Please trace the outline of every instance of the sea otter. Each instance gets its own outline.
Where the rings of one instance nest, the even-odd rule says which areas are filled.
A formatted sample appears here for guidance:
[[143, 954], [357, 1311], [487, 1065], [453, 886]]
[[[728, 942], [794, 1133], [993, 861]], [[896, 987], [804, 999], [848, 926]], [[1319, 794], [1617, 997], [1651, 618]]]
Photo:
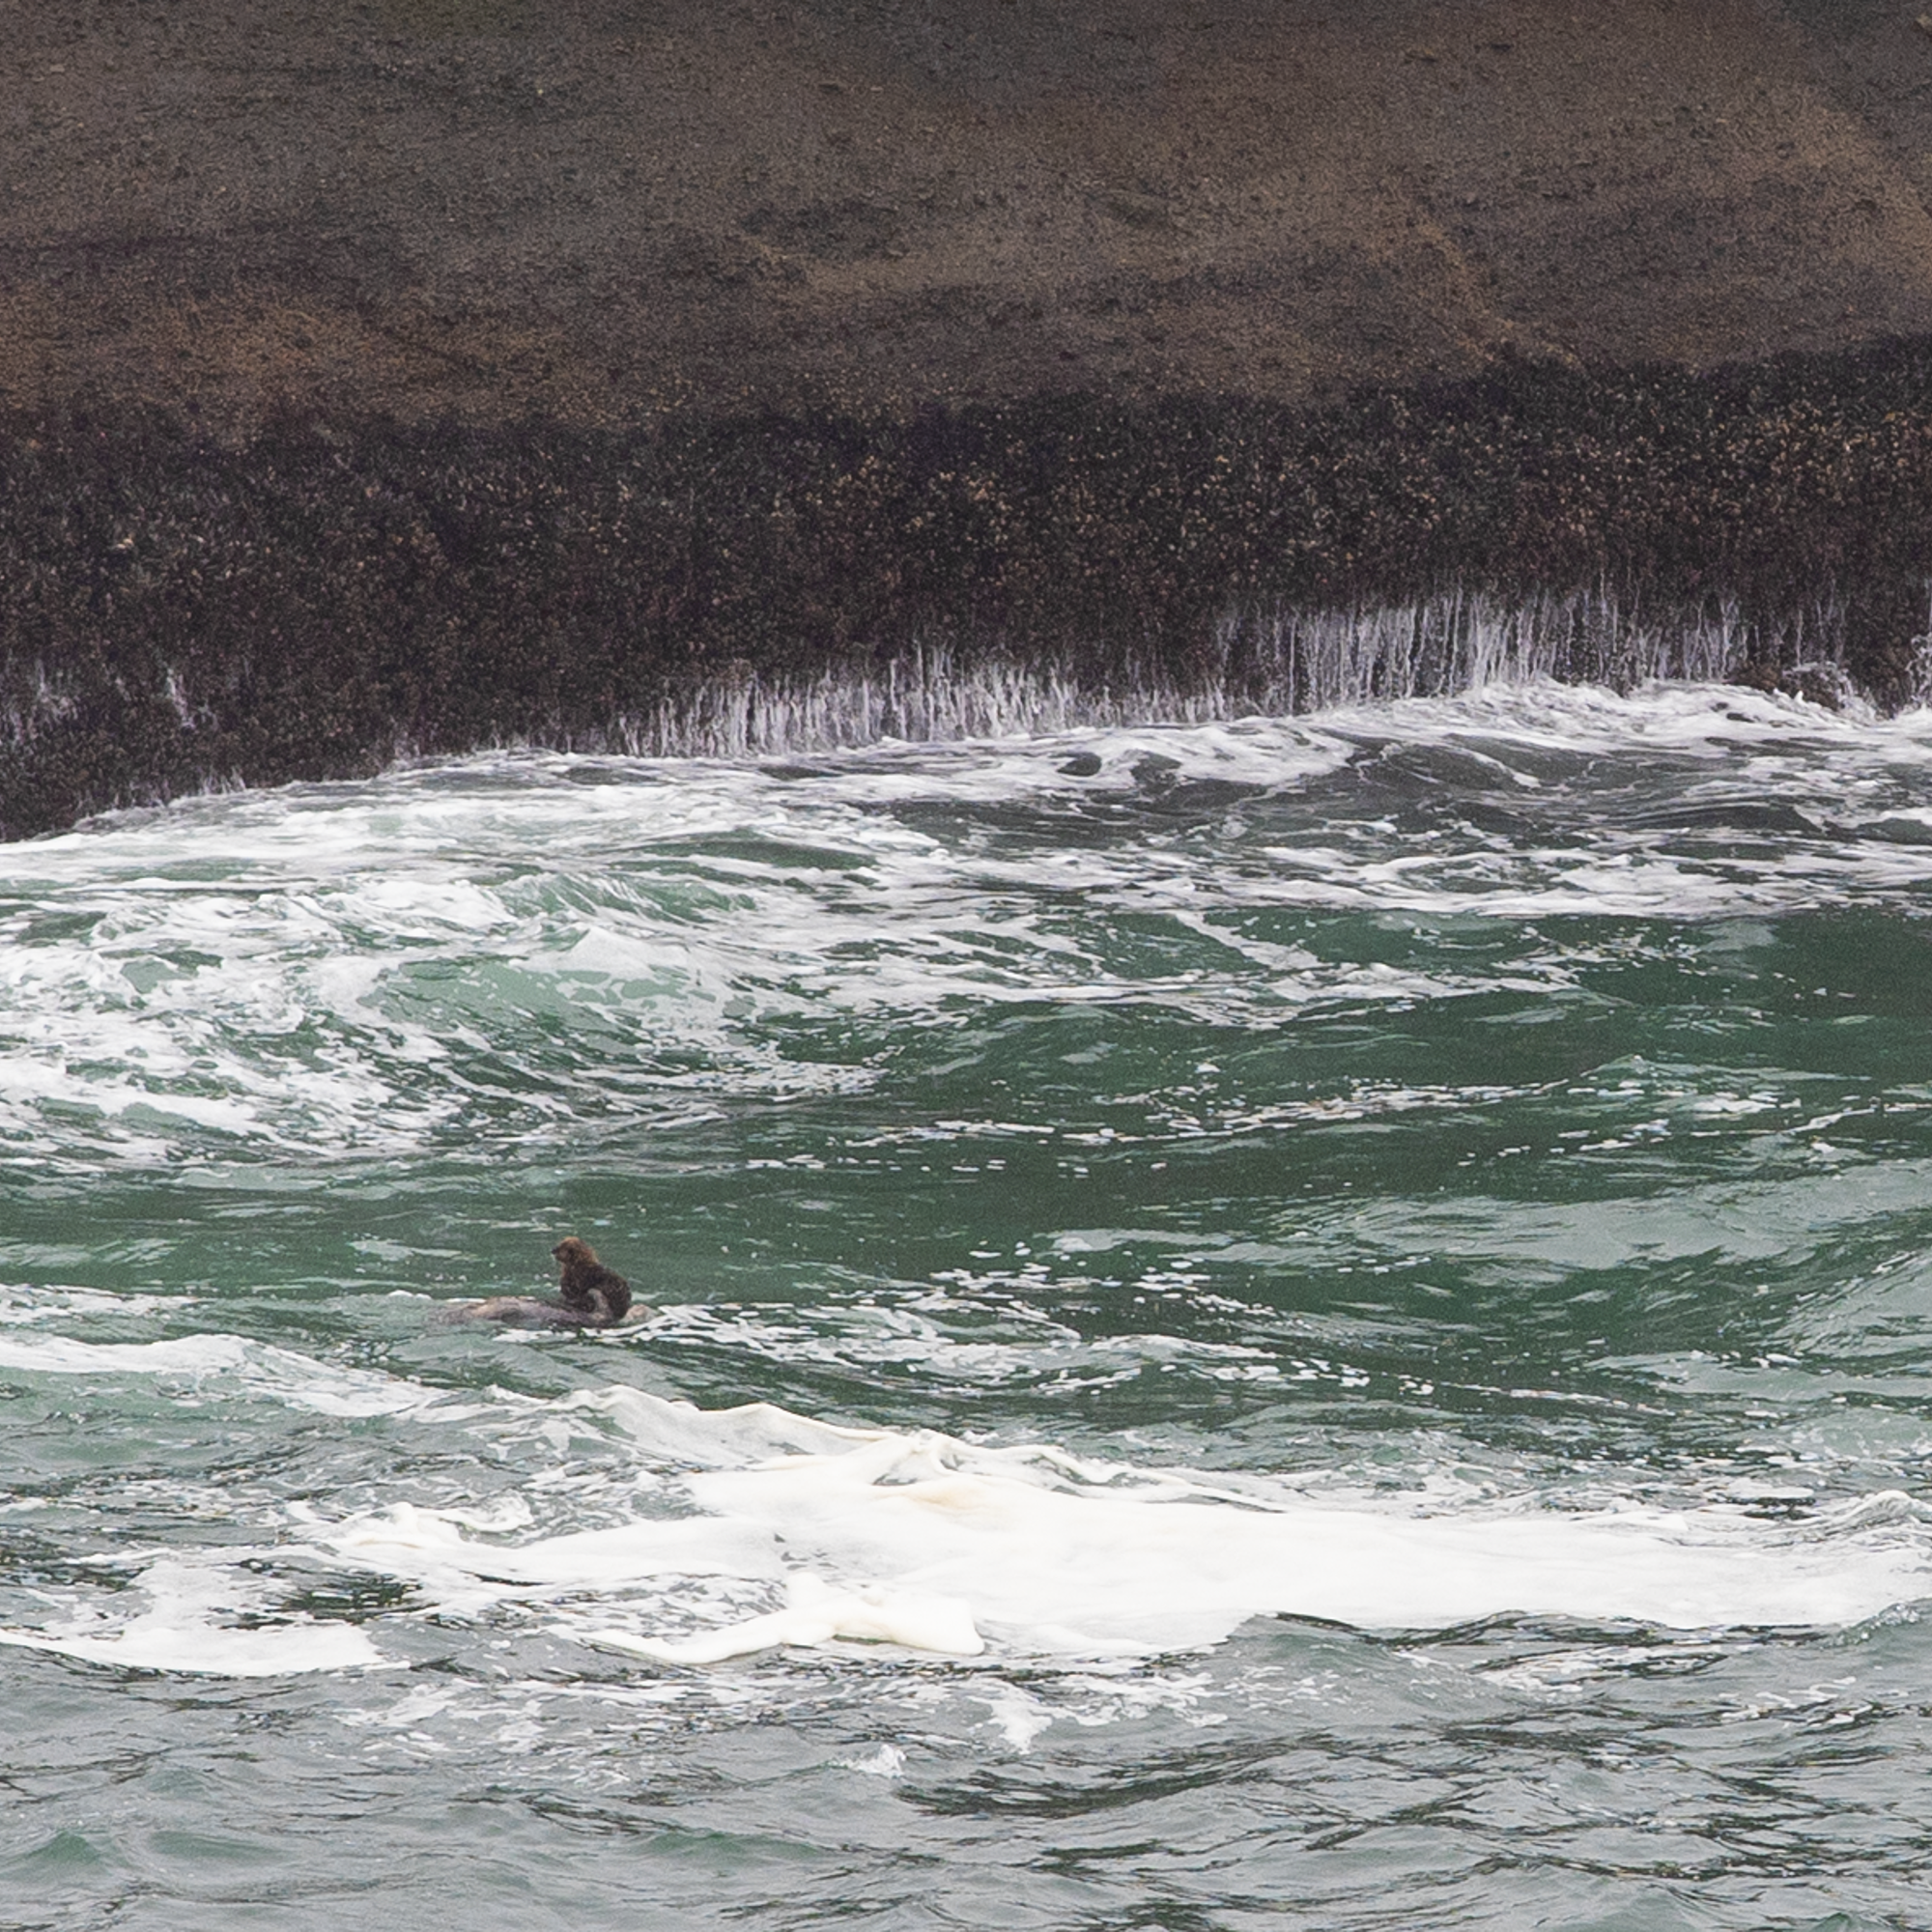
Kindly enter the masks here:
[[591, 1246], [577, 1236], [564, 1237], [551, 1252], [560, 1264], [559, 1299], [555, 1302], [530, 1297], [503, 1296], [452, 1306], [445, 1321], [493, 1321], [519, 1327], [608, 1327], [621, 1321], [631, 1307], [632, 1297], [627, 1280], [601, 1263]]
[[625, 1279], [602, 1264], [590, 1245], [576, 1236], [567, 1236], [553, 1249], [553, 1257], [560, 1263], [560, 1297], [563, 1308], [578, 1321], [590, 1325], [607, 1326], [623, 1320], [631, 1304], [631, 1291]]

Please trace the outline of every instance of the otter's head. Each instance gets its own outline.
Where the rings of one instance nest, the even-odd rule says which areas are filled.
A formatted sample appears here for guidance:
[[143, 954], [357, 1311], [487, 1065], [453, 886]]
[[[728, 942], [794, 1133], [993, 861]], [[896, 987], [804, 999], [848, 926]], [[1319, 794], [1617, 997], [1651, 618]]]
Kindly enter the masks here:
[[597, 1264], [597, 1258], [591, 1247], [579, 1237], [571, 1236], [564, 1238], [552, 1249], [553, 1258], [567, 1265], [578, 1264]]

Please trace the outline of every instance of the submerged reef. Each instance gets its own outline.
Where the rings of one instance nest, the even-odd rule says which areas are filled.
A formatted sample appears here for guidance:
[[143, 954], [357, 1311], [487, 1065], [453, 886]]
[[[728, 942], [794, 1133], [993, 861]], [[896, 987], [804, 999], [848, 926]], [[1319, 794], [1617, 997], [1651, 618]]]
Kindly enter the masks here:
[[1932, 339], [1694, 372], [1665, 367], [1605, 372], [1507, 358], [1467, 380], [1366, 389], [1321, 408], [1220, 395], [1131, 403], [1068, 394], [879, 417], [673, 413], [624, 428], [538, 419], [486, 426], [291, 412], [225, 440], [172, 411], [78, 405], [15, 414], [0, 425], [0, 828], [14, 838], [208, 786], [358, 775], [393, 759], [519, 742], [589, 750], [760, 752], [890, 732], [917, 736], [1130, 716], [1200, 716], [1438, 689], [1520, 670], [1627, 682], [1650, 674], [1723, 675], [1830, 697], [1841, 674], [1881, 707], [1917, 696], [1932, 565]]

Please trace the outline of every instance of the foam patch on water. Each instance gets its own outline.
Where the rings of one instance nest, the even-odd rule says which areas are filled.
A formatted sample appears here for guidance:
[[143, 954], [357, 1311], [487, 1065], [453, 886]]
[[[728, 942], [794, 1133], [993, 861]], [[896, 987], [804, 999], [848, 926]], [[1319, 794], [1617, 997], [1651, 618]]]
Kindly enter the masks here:
[[68, 1616], [41, 1630], [0, 1630], [0, 1645], [42, 1651], [120, 1668], [245, 1678], [370, 1667], [384, 1662], [363, 1630], [338, 1621], [272, 1615], [270, 1589], [264, 1581], [225, 1562], [157, 1555], [140, 1571], [131, 1589], [144, 1606], [128, 1617], [92, 1604], [71, 1605]]
[[118, 1293], [83, 1287], [51, 1284], [43, 1286], [0, 1283], [0, 1325], [34, 1325], [53, 1321], [100, 1316], [148, 1317], [173, 1314], [195, 1305], [196, 1296]]
[[[402, 1504], [317, 1533], [336, 1560], [408, 1578], [451, 1612], [473, 1616], [500, 1604], [544, 1605], [576, 1640], [671, 1663], [710, 1662], [775, 1645], [863, 1639], [952, 1655], [1142, 1656], [1218, 1642], [1256, 1615], [1309, 1616], [1374, 1630], [1435, 1630], [1508, 1613], [1634, 1622], [1670, 1628], [1845, 1625], [1932, 1591], [1932, 1542], [1922, 1510], [1890, 1500], [1802, 1531], [1773, 1530], [1725, 1509], [1570, 1515], [1540, 1507], [1436, 1515], [1313, 1501], [1288, 1485], [1095, 1463], [1042, 1446], [993, 1448], [929, 1433], [839, 1429], [765, 1405], [707, 1412], [629, 1389], [575, 1398], [576, 1406], [605, 1413], [653, 1464], [683, 1465], [677, 1488], [695, 1513], [516, 1543], [478, 1539], [446, 1516]], [[777, 1605], [696, 1626], [677, 1580], [725, 1578], [780, 1596]]]
[[384, 1415], [412, 1415], [434, 1410], [449, 1420], [472, 1417], [479, 1409], [423, 1385], [379, 1373], [321, 1364], [299, 1353], [228, 1334], [203, 1334], [142, 1343], [101, 1344], [67, 1336], [0, 1334], [0, 1368], [33, 1376], [154, 1378], [184, 1386], [177, 1399], [190, 1402], [237, 1400], [265, 1395], [324, 1415], [347, 1419]]
[[[364, 1666], [383, 1660], [385, 1619], [521, 1628], [666, 1666], [697, 1667], [781, 1646], [886, 1645], [937, 1657], [1126, 1661], [1218, 1643], [1255, 1616], [1306, 1616], [1376, 1631], [1431, 1631], [1513, 1613], [1682, 1629], [1843, 1626], [1932, 1593], [1932, 1511], [1893, 1492], [1793, 1522], [1767, 1523], [1739, 1508], [1558, 1510], [1537, 1499], [1356, 1498], [1300, 1477], [1208, 1473], [1070, 1454], [1049, 1444], [988, 1445], [937, 1433], [844, 1425], [762, 1403], [709, 1411], [624, 1386], [545, 1400], [495, 1390], [459, 1402], [407, 1378], [337, 1366], [224, 1334], [119, 1345], [0, 1330], [0, 1368], [34, 1378], [140, 1377], [181, 1407], [255, 1401], [435, 1433], [429, 1439], [498, 1451], [514, 1437], [528, 1475], [484, 1503], [430, 1507], [397, 1484], [350, 1516], [323, 1500], [251, 1505], [251, 1531], [265, 1546], [86, 1560], [134, 1568], [134, 1589], [43, 1591], [50, 1615], [0, 1631], [0, 1642], [124, 1666], [248, 1675]], [[365, 1627], [289, 1608], [270, 1577], [292, 1563], [305, 1572], [355, 1572], [407, 1583], [408, 1596]]]

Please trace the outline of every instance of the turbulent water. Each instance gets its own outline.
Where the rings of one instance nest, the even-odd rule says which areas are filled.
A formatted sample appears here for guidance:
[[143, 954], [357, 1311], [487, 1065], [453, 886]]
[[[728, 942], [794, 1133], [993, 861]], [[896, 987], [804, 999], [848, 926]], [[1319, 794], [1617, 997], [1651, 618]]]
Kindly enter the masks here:
[[[0, 1927], [650, 1927], [1700, 1928], [1923, 1926], [1932, 1824], [1932, 1502], [1922, 1499], [1932, 1437], [1932, 714], [1877, 723], [1713, 686], [1530, 688], [1278, 720], [859, 751], [794, 763], [492, 756], [354, 783], [212, 798], [0, 851]], [[539, 1292], [563, 1234], [589, 1238], [650, 1306], [607, 1335], [507, 1333], [445, 1318], [463, 1297]]]

